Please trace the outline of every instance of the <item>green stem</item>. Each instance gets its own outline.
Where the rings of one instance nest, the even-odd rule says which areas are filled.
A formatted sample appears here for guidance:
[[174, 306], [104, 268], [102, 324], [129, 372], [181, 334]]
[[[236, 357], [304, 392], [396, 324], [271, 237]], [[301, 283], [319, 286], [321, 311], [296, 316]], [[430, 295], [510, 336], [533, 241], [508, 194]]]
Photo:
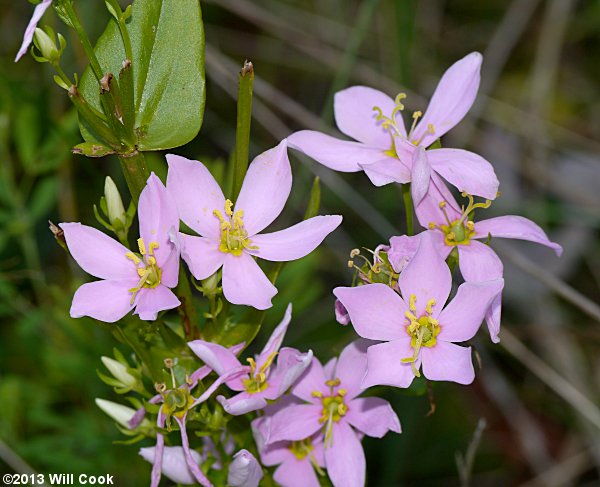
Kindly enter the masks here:
[[71, 86], [73, 83], [67, 76], [64, 72], [60, 66], [58, 62], [57, 62], [53, 64], [53, 65], [58, 75], [63, 81], [67, 86]]
[[186, 339], [191, 340], [197, 338], [196, 333], [197, 328], [195, 326], [198, 322], [197, 312], [193, 302], [192, 294], [188, 279], [183, 267], [180, 264], [179, 273], [179, 280], [174, 292], [181, 302], [181, 311], [182, 315], [184, 332]]
[[129, 155], [120, 155], [118, 156], [126, 181], [134, 202], [137, 204], [140, 195], [148, 180], [150, 173], [145, 161], [143, 153], [136, 151]]
[[117, 20], [121, 34], [123, 42], [126, 55], [126, 59], [133, 60], [132, 46], [128, 31], [126, 25], [124, 16], [120, 6], [117, 0], [107, 0], [119, 17], [115, 20]]
[[407, 235], [410, 236], [414, 235], [413, 216], [413, 202], [412, 200], [410, 183], [402, 184], [402, 192], [405, 208], [406, 215]]
[[70, 2], [63, 2], [62, 4], [82, 44], [88, 58], [93, 71], [99, 83], [104, 75], [91, 43], [79, 19]]
[[246, 61], [239, 75], [239, 79], [237, 111], [235, 160], [232, 189], [231, 196], [233, 201], [237, 200], [248, 166], [252, 102], [252, 97], [254, 73], [253, 66], [251, 62]]

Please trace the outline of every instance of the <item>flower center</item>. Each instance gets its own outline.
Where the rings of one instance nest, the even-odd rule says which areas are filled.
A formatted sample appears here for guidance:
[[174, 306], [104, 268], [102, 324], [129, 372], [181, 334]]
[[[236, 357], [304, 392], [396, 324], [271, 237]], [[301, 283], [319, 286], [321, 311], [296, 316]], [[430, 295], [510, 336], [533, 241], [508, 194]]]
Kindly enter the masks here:
[[270, 367], [278, 352], [272, 352], [264, 363], [259, 367], [257, 372], [257, 364], [253, 358], [248, 358], [247, 360], [251, 369], [249, 378], [242, 381], [247, 393], [253, 394], [264, 391], [268, 386], [267, 377]]
[[220, 210], [214, 210], [212, 214], [220, 220], [220, 241], [219, 250], [225, 253], [229, 253], [239, 257], [244, 249], [257, 250], [258, 246], [252, 246], [247, 232], [244, 228], [243, 218], [244, 214], [243, 210], [237, 210], [234, 214], [232, 210], [233, 204], [228, 198], [225, 203], [225, 217]]
[[[381, 123], [383, 129], [388, 131], [392, 136], [392, 148], [383, 152], [390, 157], [397, 157], [395, 149], [394, 137], [398, 137], [405, 138], [396, 120], [396, 116], [402, 112], [405, 107], [402, 100], [408, 97], [405, 93], [399, 93], [395, 99], [395, 106], [389, 117], [384, 115], [382, 109], [375, 105], [373, 109], [376, 113], [376, 121]], [[419, 139], [412, 138], [419, 119], [423, 115], [421, 111], [415, 111], [412, 115], [413, 122], [406, 138], [412, 145], [419, 146], [422, 142], [425, 135], [436, 133], [433, 124], [428, 124], [427, 129]]]
[[452, 221], [451, 222], [445, 209], [447, 205], [446, 201], [439, 202], [439, 206], [447, 223], [438, 225], [434, 222], [429, 223], [429, 229], [438, 229], [444, 233], [444, 240], [447, 246], [466, 245], [470, 245], [470, 240], [475, 234], [474, 230], [475, 224], [469, 218], [475, 209], [480, 208], [486, 209], [491, 205], [491, 201], [487, 200], [475, 204], [473, 196], [463, 192], [462, 196], [468, 198], [469, 202], [466, 208], [462, 205], [460, 218]]
[[304, 440], [291, 442], [289, 449], [294, 455], [298, 460], [302, 460], [312, 453], [313, 447], [308, 438]]
[[311, 396], [320, 398], [323, 405], [322, 414], [318, 421], [325, 425], [325, 446], [333, 445], [333, 423], [340, 421], [342, 417], [346, 415], [348, 408], [344, 401], [344, 397], [347, 392], [345, 389], [339, 389], [334, 394], [334, 388], [340, 385], [340, 381], [338, 378], [324, 382], [330, 388], [330, 395], [324, 395], [319, 391], [313, 391]]
[[424, 346], [429, 348], [435, 346], [437, 342], [437, 336], [440, 331], [439, 322], [431, 316], [433, 313], [433, 307], [436, 304], [434, 299], [430, 299], [427, 303], [425, 310], [425, 314], [418, 318], [416, 316], [416, 294], [411, 294], [409, 300], [409, 307], [410, 311], [406, 311], [405, 316], [408, 321], [405, 329], [411, 338], [411, 346], [413, 349], [413, 356], [400, 359], [404, 363], [411, 363], [412, 371], [417, 378], [421, 376], [415, 365], [421, 348]]
[[140, 279], [135, 287], [128, 290], [132, 293], [131, 304], [134, 302], [136, 294], [143, 288], [155, 288], [161, 283], [162, 270], [158, 267], [156, 259], [154, 255], [154, 250], [159, 248], [159, 244], [154, 241], [150, 242], [147, 249], [143, 238], [139, 238], [137, 242], [141, 258], [133, 252], [126, 252], [126, 258], [132, 260], [136, 266], [138, 275]]

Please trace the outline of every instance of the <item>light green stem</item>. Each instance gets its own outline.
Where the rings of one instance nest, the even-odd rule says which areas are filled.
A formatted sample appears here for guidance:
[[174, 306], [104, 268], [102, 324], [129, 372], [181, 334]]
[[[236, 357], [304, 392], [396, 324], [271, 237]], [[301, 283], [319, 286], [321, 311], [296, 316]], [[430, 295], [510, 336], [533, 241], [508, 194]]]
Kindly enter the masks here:
[[239, 75], [239, 80], [237, 110], [235, 161], [231, 197], [233, 201], [237, 200], [248, 166], [252, 104], [252, 99], [254, 72], [252, 63], [246, 61]]
[[413, 216], [413, 202], [412, 200], [410, 183], [402, 184], [402, 192], [405, 208], [406, 215], [407, 235], [410, 236], [414, 235]]

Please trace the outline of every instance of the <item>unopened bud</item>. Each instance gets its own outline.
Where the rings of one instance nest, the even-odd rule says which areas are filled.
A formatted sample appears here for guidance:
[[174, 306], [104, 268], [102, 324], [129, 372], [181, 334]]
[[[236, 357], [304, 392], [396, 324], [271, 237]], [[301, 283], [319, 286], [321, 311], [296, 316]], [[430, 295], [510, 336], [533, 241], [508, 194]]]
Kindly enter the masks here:
[[[98, 407], [119, 424], [125, 428], [129, 429], [128, 423], [137, 412], [133, 409], [107, 400], [96, 398], [95, 401]], [[150, 422], [146, 419], [144, 419], [140, 426], [150, 426]]]
[[109, 357], [103, 356], [102, 355], [101, 360], [105, 366], [113, 376], [116, 379], [122, 383], [124, 387], [130, 388], [134, 388], [137, 384], [137, 379], [132, 375], [128, 372], [128, 368], [120, 362]]
[[56, 43], [54, 31], [50, 27], [46, 27], [45, 31], [39, 28], [35, 29], [33, 41], [35, 46], [41, 54], [41, 56], [34, 56], [37, 61], [42, 62], [50, 62], [52, 65], [58, 62], [64, 49], [66, 46], [66, 40], [59, 32], [58, 39], [60, 47]]
[[123, 226], [127, 220], [126, 214], [120, 194], [113, 180], [108, 175], [105, 180], [104, 195], [106, 201], [108, 216], [110, 224], [114, 226], [117, 219]]

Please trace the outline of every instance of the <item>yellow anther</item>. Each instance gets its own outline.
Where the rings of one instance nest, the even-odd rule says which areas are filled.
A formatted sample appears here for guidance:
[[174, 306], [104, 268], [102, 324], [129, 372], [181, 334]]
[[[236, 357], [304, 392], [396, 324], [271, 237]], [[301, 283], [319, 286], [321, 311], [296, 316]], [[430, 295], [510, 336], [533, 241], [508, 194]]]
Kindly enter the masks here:
[[473, 221], [467, 221], [465, 225], [466, 226], [468, 230], [473, 231], [475, 226]]
[[439, 203], [439, 207], [441, 208], [445, 208], [447, 205], [446, 201], [442, 201]]
[[138, 268], [137, 271], [138, 275], [141, 277], [145, 276], [146, 272], [147, 271], [143, 268]]
[[337, 378], [332, 380], [328, 380], [324, 383], [329, 387], [335, 387], [339, 385], [340, 384], [340, 380], [341, 379]]
[[127, 252], [125, 255], [127, 259], [132, 260], [135, 265], [138, 265], [141, 261], [141, 259], [132, 252]]
[[416, 120], [417, 119], [421, 117], [422, 116], [422, 112], [420, 111], [415, 111], [414, 113], [413, 111], [412, 118]]
[[357, 247], [350, 252], [350, 257], [353, 258], [360, 254], [360, 251]]
[[427, 302], [425, 310], [427, 314], [431, 315], [433, 312], [433, 307], [436, 303], [435, 299], [431, 299]]
[[456, 236], [455, 236], [454, 232], [448, 232], [446, 236], [448, 240], [452, 241], [455, 240]]
[[146, 255], [146, 247], [143, 238], [139, 238], [137, 241], [139, 250], [140, 250], [141, 255]]
[[155, 257], [151, 256], [150, 255], [147, 259], [148, 265], [153, 266], [157, 264]]
[[352, 260], [348, 260], [347, 263], [348, 268], [353, 268], [354, 266], [354, 262]]
[[227, 199], [225, 202], [225, 210], [226, 214], [230, 217], [233, 215], [233, 211], [232, 210], [233, 204], [231, 200]]
[[246, 359], [246, 360], [249, 364], [251, 368], [251, 374], [255, 374], [254, 373], [256, 369], [256, 364], [255, 360], [251, 357], [250, 357]]
[[436, 228], [436, 224], [434, 222], [430, 222], [428, 225], [428, 227], [431, 231], [432, 230]]
[[343, 397], [347, 394], [347, 390], [345, 389], [339, 389], [337, 393], [338, 393], [339, 396]]
[[312, 391], [311, 396], [317, 398], [322, 398], [323, 396], [322, 392], [318, 391]]
[[406, 311], [405, 313], [405, 317], [410, 321], [413, 322], [417, 321], [417, 319], [415, 315], [410, 311]]
[[150, 256], [154, 255], [154, 249], [155, 251], [158, 247], [159, 249], [159, 244], [155, 241], [152, 241], [148, 246], [148, 253]]
[[409, 307], [410, 311], [414, 314], [416, 314], [416, 300], [417, 298], [415, 294], [411, 294], [409, 298]]
[[428, 133], [433, 135], [435, 133], [435, 129], [433, 124], [428, 124], [427, 129]]

